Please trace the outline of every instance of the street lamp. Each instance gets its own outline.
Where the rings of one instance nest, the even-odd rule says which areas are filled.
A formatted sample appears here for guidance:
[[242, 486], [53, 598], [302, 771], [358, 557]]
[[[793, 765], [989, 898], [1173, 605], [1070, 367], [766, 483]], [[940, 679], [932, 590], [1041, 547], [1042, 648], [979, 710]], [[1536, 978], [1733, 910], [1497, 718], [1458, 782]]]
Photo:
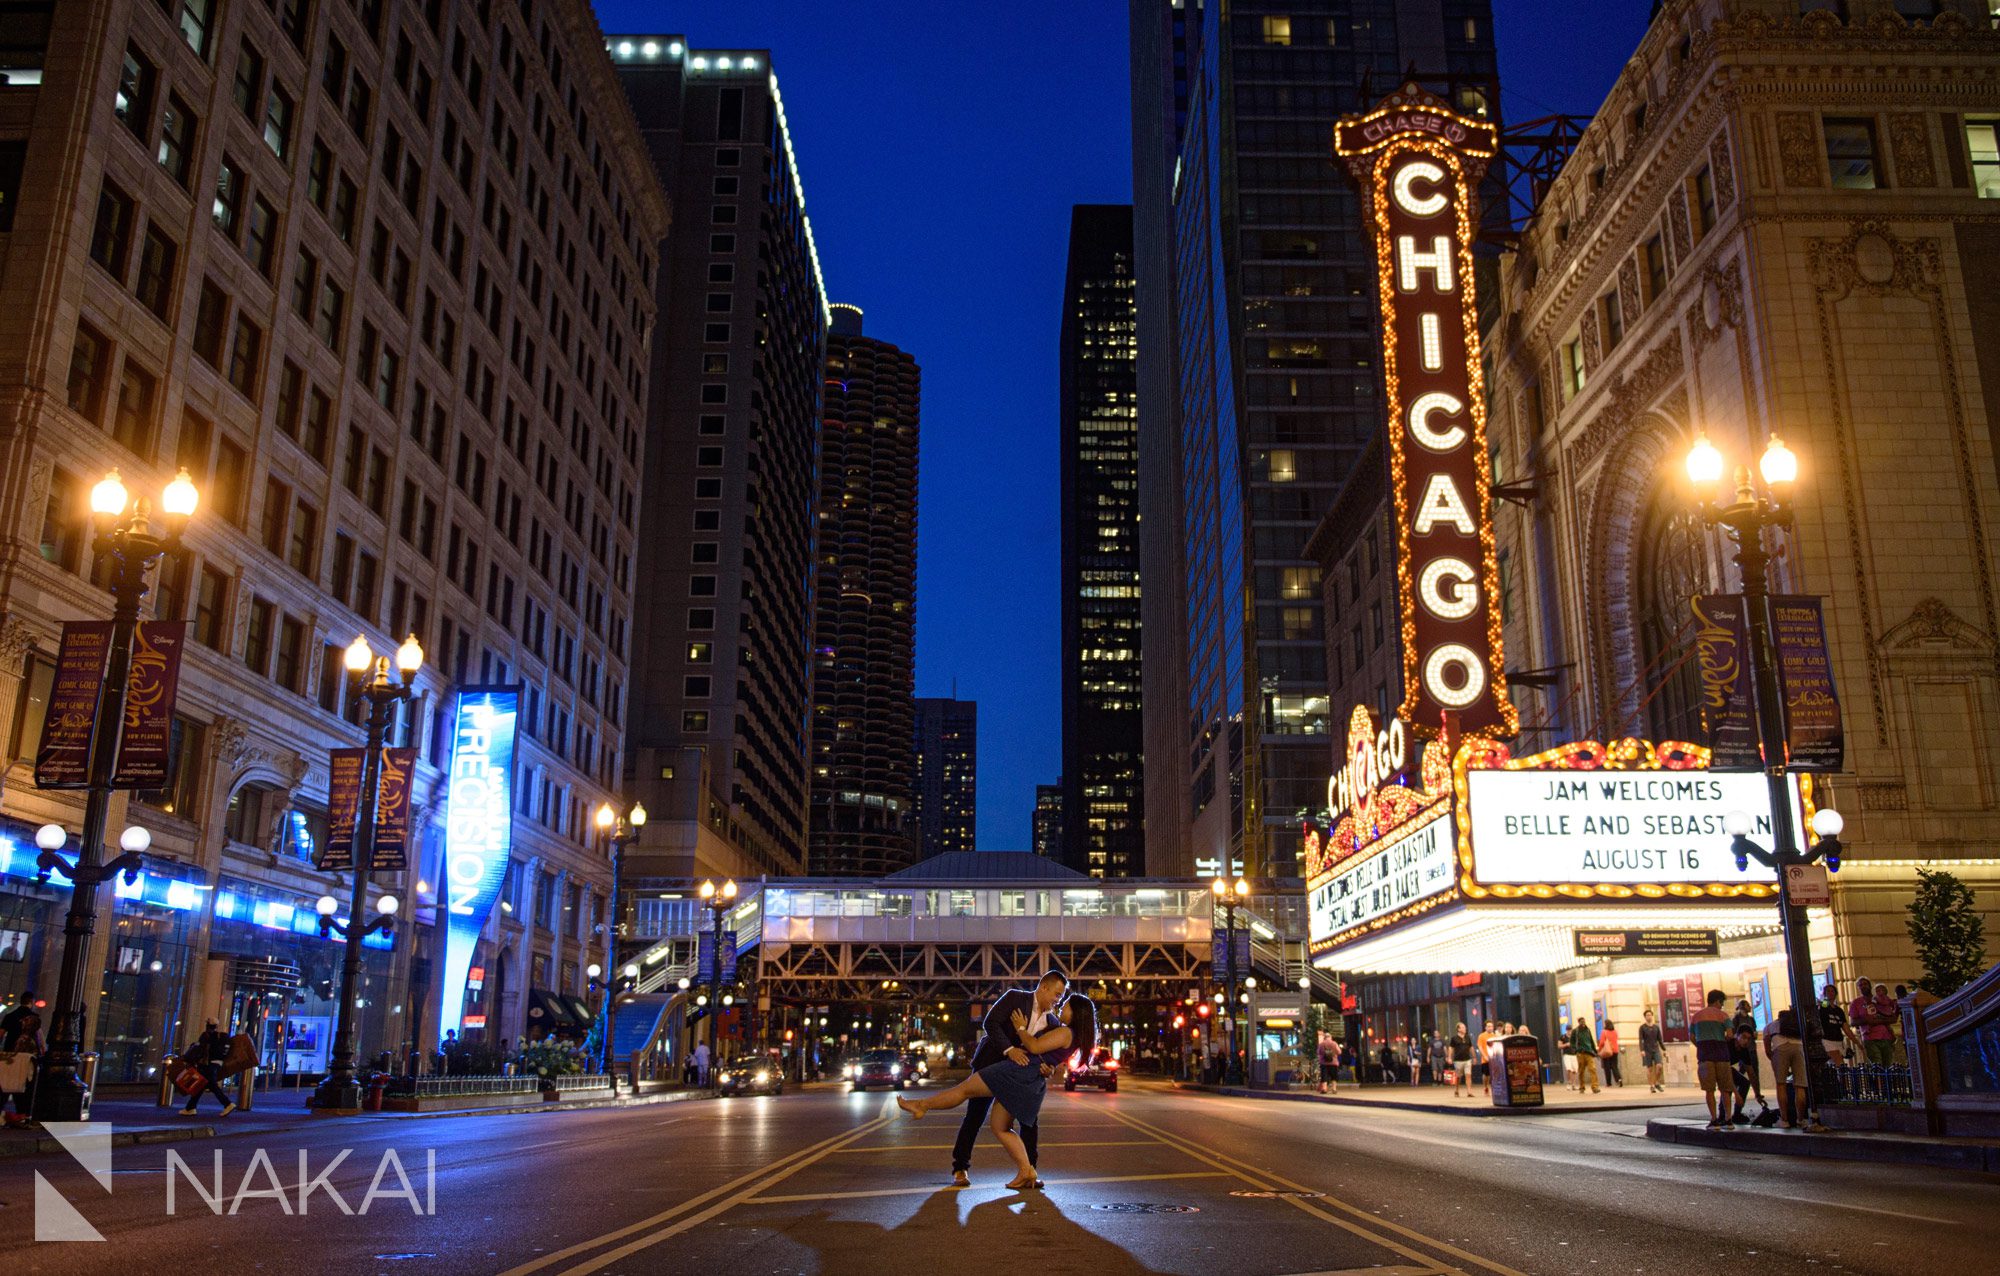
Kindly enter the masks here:
[[135, 880], [140, 861], [132, 847], [109, 863], [99, 862], [125, 721], [127, 692], [140, 605], [148, 592], [146, 573], [161, 555], [179, 551], [182, 534], [199, 501], [199, 492], [185, 468], [161, 492], [162, 529], [157, 533], [149, 521], [149, 502], [143, 497], [135, 501], [115, 468], [91, 489], [89, 500], [94, 527], [93, 552], [112, 566], [108, 586], [114, 601], [113, 624], [103, 685], [96, 704], [87, 773], [85, 814], [74, 865], [55, 854], [65, 838], [49, 846], [38, 836], [40, 874], [59, 873], [72, 883], [56, 999], [52, 1010], [48, 1048], [40, 1063], [33, 1116], [43, 1122], [82, 1122], [90, 1096], [77, 1072], [85, 1010], [85, 969], [96, 918], [98, 887], [120, 872]]
[[[720, 996], [720, 950], [724, 914], [731, 908], [738, 892], [738, 884], [732, 879], [726, 879], [719, 884], [708, 880], [701, 881], [698, 892], [699, 898], [712, 914], [713, 938], [709, 984], [711, 993]], [[712, 1088], [716, 1083], [719, 1071], [719, 1007], [711, 1003], [708, 1007], [710, 1060], [707, 1082]]]
[[[624, 848], [636, 839], [648, 816], [643, 804], [635, 802], [623, 815], [608, 803], [601, 804], [595, 814], [595, 824], [600, 833], [609, 839], [611, 882], [608, 904], [609, 925], [606, 937], [606, 960], [613, 966], [617, 965], [620, 924], [620, 894]], [[614, 1095], [618, 1087], [612, 1038], [615, 1019], [616, 996], [635, 987], [639, 971], [635, 965], [627, 965], [620, 980], [599, 983], [601, 969], [594, 964], [589, 969], [592, 991], [603, 991], [604, 998], [601, 1016], [601, 1067], [610, 1078]]]
[[1226, 1006], [1229, 1012], [1229, 1050], [1224, 1082], [1241, 1082], [1245, 1076], [1238, 1061], [1238, 1008], [1236, 954], [1234, 942], [1234, 916], [1236, 907], [1250, 897], [1251, 885], [1246, 879], [1237, 878], [1232, 881], [1223, 876], [1218, 876], [1211, 881], [1211, 891], [1223, 908], [1225, 917]]
[[1797, 456], [1773, 433], [1758, 463], [1761, 490], [1745, 465], [1736, 467], [1734, 493], [1726, 505], [1716, 498], [1727, 465], [1722, 453], [1702, 433], [1686, 456], [1686, 471], [1696, 494], [1697, 512], [1708, 524], [1726, 529], [1734, 542], [1749, 635], [1744, 668], [1752, 691], [1758, 737], [1772, 814], [1773, 845], [1766, 850], [1747, 839], [1754, 821], [1746, 812], [1729, 812], [1724, 821], [1741, 871], [1752, 857], [1777, 870], [1781, 920], [1788, 961], [1791, 996], [1807, 1055], [1807, 1104], [1812, 1112], [1816, 1078], [1826, 1061], [1820, 1032], [1811, 1030], [1806, 1017], [1814, 1012], [1813, 973], [1805, 908], [1793, 903], [1786, 868], [1825, 859], [1830, 868], [1838, 868], [1843, 818], [1830, 809], [1815, 813], [1814, 830], [1820, 838], [1809, 851], [1800, 849], [1799, 831], [1794, 827], [1787, 780], [1788, 747], [1784, 737], [1784, 708], [1770, 643], [1768, 607], [1768, 552], [1764, 537], [1765, 530], [1790, 529], [1793, 523], [1792, 487], [1800, 470]]
[[378, 904], [381, 916], [359, 925], [366, 901], [366, 888], [373, 866], [381, 776], [380, 763], [393, 708], [411, 697], [414, 680], [423, 662], [423, 648], [413, 633], [397, 648], [393, 658], [398, 677], [390, 677], [391, 656], [375, 653], [365, 637], [359, 636], [345, 649], [343, 663], [351, 678], [354, 701], [368, 703], [362, 778], [354, 820], [352, 876], [346, 925], [331, 920], [339, 904], [330, 894], [318, 902], [321, 936], [337, 931], [344, 940], [340, 995], [331, 1067], [312, 1098], [313, 1108], [336, 1113], [353, 1113], [361, 1109], [355, 1062], [357, 1026], [354, 1013], [364, 937], [391, 924], [398, 901], [387, 895]]

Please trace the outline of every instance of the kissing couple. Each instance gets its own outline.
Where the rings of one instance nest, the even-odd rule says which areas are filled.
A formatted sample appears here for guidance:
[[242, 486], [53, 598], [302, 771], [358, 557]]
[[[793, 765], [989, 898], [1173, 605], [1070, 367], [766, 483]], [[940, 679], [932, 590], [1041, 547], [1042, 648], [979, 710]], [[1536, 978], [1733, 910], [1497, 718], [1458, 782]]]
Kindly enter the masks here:
[[935, 1096], [913, 1099], [898, 1096], [897, 1103], [912, 1119], [967, 1103], [968, 1107], [954, 1150], [954, 1186], [969, 1186], [970, 1151], [984, 1119], [1016, 1165], [1017, 1176], [1005, 1186], [1016, 1191], [1043, 1186], [1036, 1173], [1037, 1122], [1049, 1081], [1078, 1050], [1087, 1059], [1095, 1044], [1097, 1018], [1094, 1003], [1080, 994], [1067, 994], [1068, 979], [1059, 969], [1043, 973], [1034, 990], [1010, 989], [993, 1004], [982, 1024], [982, 1036], [973, 1058], [974, 1072], [959, 1084]]

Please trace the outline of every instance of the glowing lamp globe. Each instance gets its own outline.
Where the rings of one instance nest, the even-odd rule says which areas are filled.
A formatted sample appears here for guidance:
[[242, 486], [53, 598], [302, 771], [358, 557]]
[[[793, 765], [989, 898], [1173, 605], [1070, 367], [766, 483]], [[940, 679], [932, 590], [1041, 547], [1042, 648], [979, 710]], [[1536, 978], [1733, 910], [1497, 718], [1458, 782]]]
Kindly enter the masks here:
[[1726, 464], [1721, 452], [1703, 434], [1698, 437], [1686, 457], [1686, 471], [1691, 482], [1698, 486], [1704, 486], [1716, 483], [1722, 479]]

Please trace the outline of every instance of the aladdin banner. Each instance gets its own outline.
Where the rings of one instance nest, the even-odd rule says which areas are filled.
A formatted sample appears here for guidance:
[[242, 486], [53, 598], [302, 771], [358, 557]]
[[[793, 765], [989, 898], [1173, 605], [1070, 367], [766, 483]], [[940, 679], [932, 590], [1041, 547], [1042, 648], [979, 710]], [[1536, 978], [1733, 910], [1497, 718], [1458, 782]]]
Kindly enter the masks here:
[[165, 788], [175, 763], [171, 751], [174, 712], [186, 630], [185, 621], [148, 621], [136, 625], [129, 673], [123, 727], [112, 788], [152, 790]]
[[[368, 871], [406, 871], [411, 808], [411, 782], [416, 754], [415, 747], [391, 747], [382, 749], [373, 844]], [[315, 866], [324, 871], [343, 871], [353, 867], [358, 818], [364, 779], [365, 749], [351, 748], [331, 751], [329, 790], [329, 825], [326, 849]]]
[[1825, 635], [1821, 600], [1815, 596], [1772, 596], [1769, 600], [1770, 628], [1784, 707], [1789, 770], [1813, 772], [1835, 772], [1842, 768], [1844, 752], [1842, 721]]
[[113, 624], [108, 621], [82, 621], [65, 623], [35, 764], [35, 786], [44, 789], [78, 789], [87, 787], [96, 713], [106, 671]]
[[1749, 627], [1743, 597], [1732, 595], [1705, 595], [1690, 600], [1695, 619], [1702, 691], [1702, 708], [1712, 754], [1709, 769], [1716, 771], [1760, 771], [1761, 754], [1752, 689], [1748, 675]]

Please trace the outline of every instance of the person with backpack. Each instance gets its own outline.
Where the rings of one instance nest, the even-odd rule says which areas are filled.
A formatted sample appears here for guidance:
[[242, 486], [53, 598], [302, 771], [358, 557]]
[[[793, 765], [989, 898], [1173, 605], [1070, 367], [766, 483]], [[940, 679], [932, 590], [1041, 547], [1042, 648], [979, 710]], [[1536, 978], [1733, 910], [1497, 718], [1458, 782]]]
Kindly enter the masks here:
[[[1807, 1064], [1796, 1010], [1789, 1007], [1779, 1013], [1765, 1033], [1764, 1050], [1772, 1065], [1773, 1077], [1779, 1100], [1778, 1112], [1786, 1129], [1801, 1129], [1808, 1123], [1806, 1077]], [[1768, 1110], [1757, 1119], [1763, 1125]]]
[[221, 1115], [226, 1116], [235, 1111], [236, 1105], [228, 1099], [221, 1088], [224, 1064], [230, 1057], [231, 1041], [228, 1035], [221, 1032], [216, 1020], [207, 1020], [203, 1033], [183, 1052], [182, 1059], [200, 1080], [189, 1094], [182, 1115], [196, 1115], [200, 1098], [206, 1093], [212, 1093], [223, 1106]]
[[1572, 1029], [1568, 1041], [1569, 1052], [1576, 1057], [1578, 1077], [1576, 1088], [1580, 1094], [1587, 1083], [1592, 1094], [1600, 1092], [1597, 1067], [1598, 1063], [1598, 1047], [1588, 1020], [1579, 1018]]
[[1600, 1035], [1598, 1039], [1598, 1054], [1605, 1085], [1623, 1086], [1619, 1052], [1620, 1046], [1616, 1030], [1610, 1020], [1602, 1021]]

